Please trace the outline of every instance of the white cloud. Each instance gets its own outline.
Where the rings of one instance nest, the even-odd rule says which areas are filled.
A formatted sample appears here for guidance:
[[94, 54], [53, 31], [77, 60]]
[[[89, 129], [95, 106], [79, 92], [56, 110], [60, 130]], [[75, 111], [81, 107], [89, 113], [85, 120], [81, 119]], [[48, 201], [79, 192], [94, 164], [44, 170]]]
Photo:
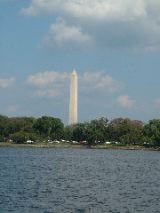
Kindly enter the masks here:
[[46, 40], [49, 45], [55, 43], [61, 46], [62, 45], [66, 43], [80, 43], [78, 44], [89, 42], [93, 39], [88, 35], [82, 32], [81, 28], [76, 26], [71, 26], [67, 25], [64, 21], [61, 21], [51, 25], [49, 32], [45, 40]]
[[118, 0], [120, 1], [114, 0], [61, 0], [32, 0], [32, 1], [31, 5], [27, 8], [25, 8], [21, 11], [25, 14], [30, 15], [37, 15], [43, 13], [54, 13], [56, 12], [68, 14], [74, 17], [86, 18], [95, 19], [101, 19], [99, 20], [106, 19], [120, 19], [118, 18], [125, 19], [125, 18], [134, 19], [135, 17], [146, 16], [145, 3], [147, 3], [143, 0]]
[[82, 83], [85, 87], [86, 88], [90, 89], [88, 88], [104, 91], [105, 93], [108, 92], [117, 92], [121, 88], [121, 84], [112, 77], [111, 76], [104, 73], [105, 72], [101, 72], [97, 71], [99, 72], [85, 72], [80, 78]]
[[119, 96], [117, 99], [117, 102], [121, 107], [130, 109], [134, 107], [135, 105], [135, 100], [131, 99], [128, 95], [121, 95], [123, 96]]
[[[30, 75], [27, 79], [27, 83], [28, 85], [32, 85], [36, 87], [36, 91], [32, 91], [32, 96], [37, 97], [46, 97], [51, 98], [69, 95], [69, 85], [70, 73], [62, 72], [50, 71], [46, 71], [44, 72], [36, 73], [32, 75]], [[103, 72], [98, 71], [96, 72], [85, 72], [82, 74], [78, 73], [79, 94], [81, 94], [84, 96], [89, 93], [89, 94], [93, 95], [94, 94], [111, 94], [117, 92], [121, 89], [121, 85], [120, 82], [116, 81], [112, 76], [108, 75]]]
[[50, 28], [49, 38], [53, 38], [54, 42], [61, 44], [72, 41], [82, 43], [92, 40], [98, 45], [108, 48], [121, 48], [140, 49], [149, 51], [160, 50], [160, 0], [32, 0], [30, 6], [26, 8], [23, 8], [22, 13], [28, 15], [52, 14], [58, 18], [65, 20], [67, 24], [62, 22], [52, 24]]
[[53, 71], [46, 71], [44, 72], [40, 72], [33, 75], [30, 75], [27, 80], [27, 83], [38, 87], [51, 86], [49, 85], [55, 84], [61, 82], [62, 82], [68, 78], [68, 74], [65, 72], [62, 73]]
[[15, 81], [15, 78], [0, 78], [0, 88], [4, 88], [2, 89], [7, 88], [11, 86], [12, 86]]
[[43, 89], [35, 91], [33, 95], [37, 97], [44, 97], [53, 98], [61, 95], [60, 92], [50, 89], [42, 90]]
[[84, 0], [80, 3], [77, 1], [73, 1], [73, 0], [69, 2], [66, 8], [66, 11], [73, 15], [73, 16], [78, 17], [103, 20], [117, 19], [121, 18], [123, 21], [126, 17], [133, 20], [135, 17], [144, 16], [145, 14], [143, 3], [143, 0], [134, 0], [136, 1], [130, 0], [118, 0], [120, 1], [114, 0], [90, 0], [86, 1]]
[[45, 98], [45, 97], [49, 98], [53, 98], [64, 95], [65, 94], [66, 86], [68, 82], [69, 78], [69, 75], [65, 72], [47, 71], [43, 71], [45, 72], [34, 73], [36, 74], [30, 75], [27, 79], [27, 84], [35, 86], [37, 88], [36, 90], [32, 92], [32, 96], [37, 97]]
[[22, 9], [21, 12], [26, 15], [36, 16], [37, 15], [41, 13], [52, 13], [58, 11], [56, 10], [61, 10], [62, 6], [64, 6], [64, 1], [60, 0], [32, 0], [31, 5], [29, 7], [25, 8]]

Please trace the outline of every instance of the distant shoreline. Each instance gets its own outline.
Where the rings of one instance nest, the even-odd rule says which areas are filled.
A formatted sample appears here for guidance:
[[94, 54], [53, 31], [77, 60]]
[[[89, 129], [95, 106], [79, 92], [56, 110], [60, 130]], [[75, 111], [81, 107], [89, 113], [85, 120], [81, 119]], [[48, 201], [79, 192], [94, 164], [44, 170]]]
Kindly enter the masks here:
[[90, 146], [78, 144], [75, 145], [71, 144], [46, 144], [42, 143], [32, 144], [16, 144], [12, 143], [0, 142], [0, 148], [8, 148], [6, 147], [15, 148], [71, 148], [88, 149], [102, 149], [119, 150], [137, 150], [160, 151], [160, 147], [155, 148], [153, 147], [147, 147], [135, 145], [118, 146], [114, 145], [95, 145]]

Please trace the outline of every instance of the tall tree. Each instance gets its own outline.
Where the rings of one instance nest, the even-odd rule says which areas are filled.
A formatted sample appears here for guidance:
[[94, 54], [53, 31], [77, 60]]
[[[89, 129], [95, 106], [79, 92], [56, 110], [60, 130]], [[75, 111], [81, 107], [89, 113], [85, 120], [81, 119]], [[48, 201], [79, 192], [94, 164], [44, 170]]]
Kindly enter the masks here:
[[33, 127], [37, 133], [38, 132], [42, 137], [51, 137], [53, 139], [60, 139], [62, 137], [64, 129], [64, 126], [60, 119], [52, 117], [45, 116], [41, 116], [43, 117], [37, 119]]
[[152, 145], [153, 142], [153, 145], [158, 146], [160, 146], [160, 119], [152, 119], [154, 120], [150, 120], [144, 127], [144, 135]]
[[114, 119], [110, 122], [108, 130], [109, 130], [109, 132], [110, 140], [115, 141], [120, 141], [126, 144], [133, 144], [140, 143], [141, 139], [143, 135], [143, 123], [140, 121], [135, 120], [131, 120], [127, 118], [123, 119], [124, 118], [116, 118], [118, 119]]

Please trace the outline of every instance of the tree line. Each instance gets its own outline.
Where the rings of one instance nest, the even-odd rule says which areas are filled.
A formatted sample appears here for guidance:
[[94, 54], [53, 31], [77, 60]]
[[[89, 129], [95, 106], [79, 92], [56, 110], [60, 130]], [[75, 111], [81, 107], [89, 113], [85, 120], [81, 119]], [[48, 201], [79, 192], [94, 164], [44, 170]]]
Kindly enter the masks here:
[[83, 143], [85, 140], [88, 145], [93, 145], [98, 143], [102, 144], [107, 141], [118, 142], [124, 145], [129, 145], [133, 144], [137, 145], [156, 146], [160, 146], [160, 119], [155, 119], [151, 120], [146, 123], [138, 120], [132, 120], [128, 118], [116, 118], [110, 121], [106, 118], [102, 118], [91, 120], [91, 121], [68, 126], [64, 126], [63, 122], [58, 118], [47, 116], [43, 116], [39, 118], [29, 117], [9, 117], [0, 115], [0, 142], [12, 141], [15, 143], [23, 143], [27, 140], [31, 140], [37, 142], [53, 140], [79, 141], [77, 142]]

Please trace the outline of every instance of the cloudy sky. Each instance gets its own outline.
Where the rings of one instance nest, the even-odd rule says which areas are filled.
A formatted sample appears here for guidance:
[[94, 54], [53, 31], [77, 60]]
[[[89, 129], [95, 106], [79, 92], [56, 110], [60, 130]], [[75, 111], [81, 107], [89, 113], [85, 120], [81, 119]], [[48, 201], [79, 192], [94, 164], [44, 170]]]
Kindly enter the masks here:
[[103, 116], [111, 119], [117, 117], [128, 117], [132, 119], [139, 119], [145, 121], [154, 118], [160, 117], [160, 16], [160, 0], [30, 0], [26, 1], [18, 0], [0, 0], [0, 98], [1, 102], [0, 107], [0, 114], [11, 116], [35, 116], [48, 115], [58, 117], [62, 119], [67, 125], [68, 120], [69, 92], [69, 77], [70, 73], [73, 69], [77, 70], [79, 78], [79, 121], [86, 121]]

